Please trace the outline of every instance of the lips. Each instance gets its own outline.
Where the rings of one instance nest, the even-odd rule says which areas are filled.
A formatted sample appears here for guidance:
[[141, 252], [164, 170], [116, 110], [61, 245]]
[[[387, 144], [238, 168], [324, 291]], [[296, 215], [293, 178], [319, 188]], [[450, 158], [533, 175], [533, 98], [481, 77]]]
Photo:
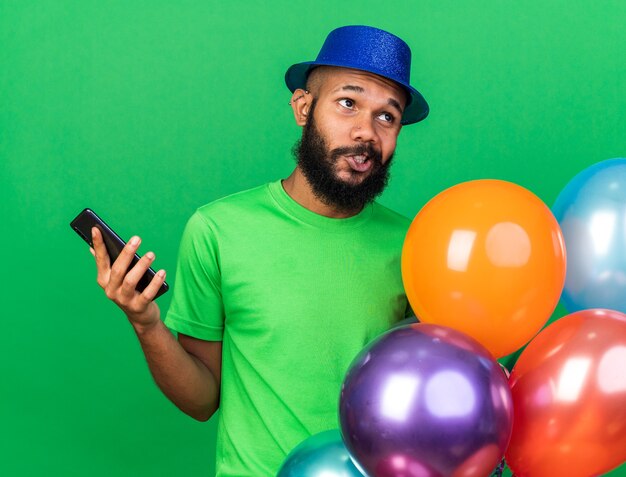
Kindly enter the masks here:
[[373, 163], [370, 159], [367, 154], [362, 154], [358, 155], [352, 155], [344, 156], [347, 163], [348, 163], [352, 170], [359, 172], [366, 172], [371, 169]]

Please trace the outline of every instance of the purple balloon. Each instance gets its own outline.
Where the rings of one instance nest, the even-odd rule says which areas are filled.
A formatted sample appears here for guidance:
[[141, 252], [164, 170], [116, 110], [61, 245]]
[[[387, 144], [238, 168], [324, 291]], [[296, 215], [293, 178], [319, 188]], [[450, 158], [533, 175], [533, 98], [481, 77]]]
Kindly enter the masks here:
[[470, 477], [488, 476], [499, 463], [510, 439], [513, 415], [511, 394], [506, 377], [499, 364], [483, 346], [465, 334], [444, 326], [420, 323], [393, 329], [373, 341], [353, 361], [342, 386], [339, 411], [343, 439], [352, 456], [366, 472], [377, 477]]

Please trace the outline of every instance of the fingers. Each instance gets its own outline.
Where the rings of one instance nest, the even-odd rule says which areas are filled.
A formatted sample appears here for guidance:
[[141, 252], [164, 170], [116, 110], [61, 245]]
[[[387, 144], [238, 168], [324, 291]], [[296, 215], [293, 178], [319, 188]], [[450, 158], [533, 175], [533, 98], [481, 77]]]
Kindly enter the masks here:
[[165, 279], [165, 271], [161, 270], [154, 276], [150, 283], [141, 293], [136, 290], [137, 285], [155, 259], [154, 252], [148, 252], [142, 257], [130, 268], [136, 252], [141, 242], [139, 236], [134, 236], [124, 247], [112, 265], [100, 230], [95, 227], [91, 229], [93, 247], [89, 250], [95, 258], [98, 271], [98, 283], [104, 290], [107, 297], [119, 306], [126, 314], [132, 323], [141, 323], [147, 320], [153, 323], [155, 315], [158, 320], [158, 307], [153, 301]]
[[155, 256], [152, 252], [148, 252], [132, 269], [126, 276], [123, 283], [118, 303], [126, 309], [127, 313], [137, 316], [145, 313], [149, 308], [165, 279], [166, 274], [164, 269], [156, 273], [146, 288], [140, 293], [136, 291], [136, 285], [154, 260]]
[[150, 266], [155, 258], [154, 252], [148, 252], [139, 260], [125, 276], [123, 279], [121, 287], [121, 291], [123, 295], [130, 298], [136, 294], [135, 290], [138, 283]]
[[96, 261], [97, 273], [97, 283], [104, 289], [109, 280], [110, 268], [110, 258], [104, 244], [100, 230], [96, 227], [91, 228], [92, 236], [92, 240], [93, 246], [90, 250]]
[[120, 288], [130, 266], [135, 254], [139, 247], [141, 240], [138, 236], [133, 236], [124, 247], [111, 267], [109, 282], [109, 286], [115, 289]]
[[148, 302], [154, 300], [155, 297], [165, 280], [166, 274], [165, 270], [159, 270], [153, 278], [148, 286], [144, 290], [141, 294], [140, 298], [144, 301]]

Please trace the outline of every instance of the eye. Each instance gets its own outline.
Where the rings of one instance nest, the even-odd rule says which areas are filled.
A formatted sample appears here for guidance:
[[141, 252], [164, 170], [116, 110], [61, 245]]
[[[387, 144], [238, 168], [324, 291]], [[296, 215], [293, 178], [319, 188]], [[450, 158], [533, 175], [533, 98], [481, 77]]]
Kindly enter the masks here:
[[391, 113], [386, 112], [382, 113], [377, 117], [383, 121], [391, 124], [395, 122], [395, 117]]
[[343, 98], [338, 101], [339, 104], [344, 107], [348, 109], [353, 109], [354, 105], [354, 101], [348, 98]]

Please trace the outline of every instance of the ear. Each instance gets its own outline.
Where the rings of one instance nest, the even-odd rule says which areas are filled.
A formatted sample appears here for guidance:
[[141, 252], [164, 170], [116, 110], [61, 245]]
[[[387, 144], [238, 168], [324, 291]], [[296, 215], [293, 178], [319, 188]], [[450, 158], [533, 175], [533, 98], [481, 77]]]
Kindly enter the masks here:
[[295, 120], [297, 125], [302, 126], [306, 124], [312, 98], [310, 93], [303, 89], [299, 88], [294, 91], [290, 102], [294, 115]]

